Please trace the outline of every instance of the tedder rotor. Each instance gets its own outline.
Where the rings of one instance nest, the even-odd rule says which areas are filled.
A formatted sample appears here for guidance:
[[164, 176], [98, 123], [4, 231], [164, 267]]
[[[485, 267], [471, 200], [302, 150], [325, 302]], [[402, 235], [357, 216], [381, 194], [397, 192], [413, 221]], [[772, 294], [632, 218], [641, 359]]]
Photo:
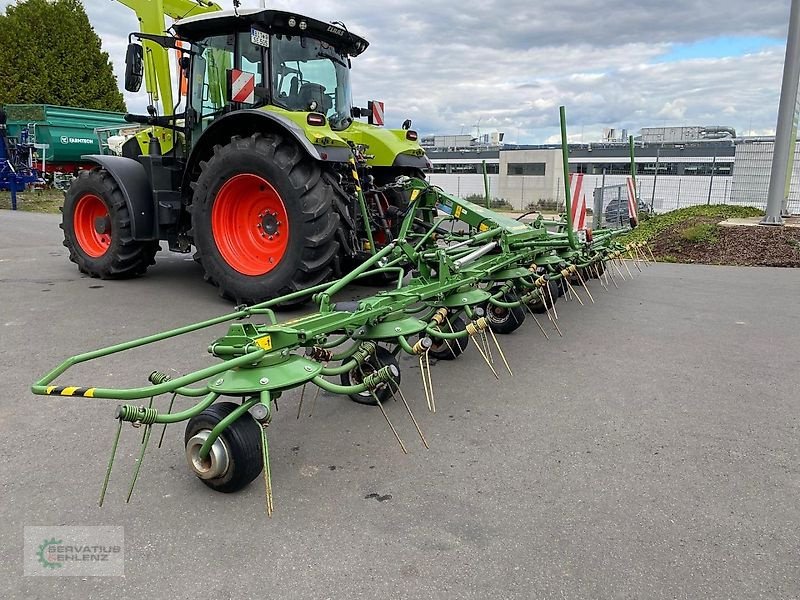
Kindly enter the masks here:
[[[299, 387], [298, 419], [306, 402], [313, 406], [320, 392], [349, 395], [354, 401], [376, 405], [404, 453], [407, 449], [383, 404], [393, 398], [402, 404], [423, 444], [429, 446], [400, 385], [399, 355], [408, 354], [418, 359], [426, 408], [435, 413], [436, 404], [430, 358], [455, 359], [473, 347], [495, 378], [512, 367], [495, 334], [516, 331], [529, 316], [546, 339], [562, 333], [555, 304], [559, 294], [586, 303], [594, 302], [588, 280], [596, 280], [604, 289], [626, 279], [653, 259], [645, 245], [618, 243], [622, 230], [573, 231], [569, 207], [562, 220], [523, 223], [453, 196], [417, 177], [402, 176], [378, 188], [383, 195], [409, 199], [400, 214], [397, 235], [343, 277], [247, 306], [217, 318], [72, 357], [33, 384], [34, 394], [110, 399], [125, 402], [116, 408], [117, 431], [100, 498], [102, 506], [122, 426], [126, 423], [144, 427], [143, 442], [126, 498], [130, 499], [154, 425], [186, 422], [185, 447], [189, 468], [206, 485], [221, 492], [239, 491], [263, 472], [268, 514], [273, 512], [273, 499], [267, 433], [278, 398]], [[55, 384], [72, 366], [228, 322], [228, 332], [212, 341], [207, 351], [219, 361], [211, 366], [175, 377], [153, 370], [148, 385], [134, 388], [109, 388]], [[377, 277], [393, 282], [389, 288], [356, 301], [342, 302], [336, 296], [353, 282]], [[273, 309], [307, 295], [311, 295], [318, 311], [289, 321], [278, 319]], [[170, 398], [164, 409], [154, 400], [164, 394]]]

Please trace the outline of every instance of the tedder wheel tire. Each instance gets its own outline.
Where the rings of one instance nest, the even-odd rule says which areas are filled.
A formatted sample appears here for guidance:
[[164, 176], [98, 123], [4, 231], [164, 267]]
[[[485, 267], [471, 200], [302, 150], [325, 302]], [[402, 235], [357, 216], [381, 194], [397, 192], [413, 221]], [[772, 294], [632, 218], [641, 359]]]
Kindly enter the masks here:
[[332, 272], [332, 263], [340, 248], [335, 238], [340, 218], [333, 208], [334, 190], [322, 174], [320, 166], [293, 141], [277, 134], [256, 134], [246, 138], [234, 136], [226, 146], [215, 146], [211, 158], [201, 164], [201, 173], [194, 186], [192, 208], [192, 237], [197, 250], [195, 257], [204, 267], [206, 280], [218, 286], [221, 295], [240, 303], [253, 304], [314, 286], [328, 279]]
[[205, 461], [200, 461], [198, 454], [201, 446], [215, 426], [240, 405], [230, 402], [220, 402], [214, 404], [188, 421], [185, 434], [186, 457], [192, 471], [205, 485], [219, 492], [228, 493], [237, 491], [245, 487], [261, 473], [263, 466], [260, 426], [249, 413], [245, 413], [224, 430], [213, 444], [210, 454]]
[[131, 216], [121, 190], [111, 175], [106, 170], [97, 169], [90, 171], [82, 171], [70, 186], [65, 196], [61, 225], [64, 235], [63, 245], [69, 249], [69, 259], [76, 264], [81, 272], [102, 279], [119, 279], [141, 275], [154, 261], [154, 257], [159, 248], [157, 241], [133, 241], [131, 229]]
[[543, 314], [551, 307], [550, 302], [550, 295], [552, 297], [552, 303], [555, 304], [560, 296], [559, 291], [560, 286], [558, 282], [551, 280], [547, 282], [551, 293], [549, 296], [543, 288], [542, 291], [544, 299], [528, 305], [532, 312], [539, 314]]
[[[493, 305], [489, 302], [486, 306], [486, 316], [492, 331], [498, 334], [507, 334], [511, 333], [520, 327], [525, 320], [525, 311], [523, 307], [519, 306], [512, 308], [506, 308]], [[505, 295], [502, 299], [505, 302], [512, 302], [517, 300], [517, 296], [513, 293]]]
[[[394, 365], [398, 370], [398, 375], [394, 380], [393, 387], [386, 383], [379, 384], [374, 393], [382, 404], [390, 398], [394, 390], [399, 387], [401, 378], [398, 360], [390, 351], [378, 345], [376, 352], [360, 366], [349, 372], [343, 373], [340, 377], [342, 385], [353, 385], [360, 384], [365, 376], [385, 366]], [[374, 397], [368, 390], [359, 394], [348, 394], [349, 398], [357, 403], [369, 405], [377, 405]]]
[[[465, 351], [469, 343], [469, 335], [464, 337], [450, 340], [431, 338], [433, 344], [429, 352], [430, 357], [439, 360], [454, 360]], [[443, 333], [457, 333], [466, 329], [466, 325], [461, 317], [450, 318], [444, 323], [444, 328], [440, 328]]]

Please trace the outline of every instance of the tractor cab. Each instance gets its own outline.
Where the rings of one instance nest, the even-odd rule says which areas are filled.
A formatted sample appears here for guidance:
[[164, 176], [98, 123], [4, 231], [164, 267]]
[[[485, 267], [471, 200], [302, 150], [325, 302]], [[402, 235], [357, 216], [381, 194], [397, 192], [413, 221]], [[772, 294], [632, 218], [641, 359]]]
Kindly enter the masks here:
[[177, 22], [174, 27], [178, 38], [192, 43], [196, 53], [189, 74], [190, 106], [195, 112], [201, 130], [217, 117], [227, 112], [244, 108], [274, 107], [281, 112], [322, 115], [332, 131], [343, 131], [353, 122], [352, 94], [350, 83], [350, 57], [358, 55], [367, 48], [368, 42], [340, 27], [291, 13], [271, 10], [243, 11], [237, 14], [225, 12], [196, 16]]

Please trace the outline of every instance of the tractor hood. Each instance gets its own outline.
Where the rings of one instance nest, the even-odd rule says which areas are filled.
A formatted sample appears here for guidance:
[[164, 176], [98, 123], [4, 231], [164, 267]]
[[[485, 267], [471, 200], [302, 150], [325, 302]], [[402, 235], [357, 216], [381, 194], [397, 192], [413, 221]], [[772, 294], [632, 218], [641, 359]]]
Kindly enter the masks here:
[[189, 41], [196, 42], [208, 37], [246, 31], [254, 27], [261, 31], [273, 34], [304, 36], [326, 42], [348, 56], [356, 56], [365, 51], [369, 44], [365, 39], [349, 32], [342, 25], [335, 25], [304, 16], [297, 13], [272, 10], [248, 9], [240, 9], [237, 14], [233, 11], [223, 11], [199, 15], [176, 21], [173, 26], [177, 37]]
[[276, 114], [296, 124], [311, 144], [315, 146], [320, 153], [327, 156], [326, 160], [345, 161], [351, 156], [350, 144], [365, 146], [369, 165], [375, 167], [386, 167], [393, 166], [425, 168], [430, 165], [424, 151], [416, 141], [407, 139], [407, 131], [380, 127], [354, 120], [345, 130], [337, 131], [332, 130], [327, 123], [319, 126], [311, 126], [307, 124], [308, 112], [289, 111], [270, 105], [258, 109]]

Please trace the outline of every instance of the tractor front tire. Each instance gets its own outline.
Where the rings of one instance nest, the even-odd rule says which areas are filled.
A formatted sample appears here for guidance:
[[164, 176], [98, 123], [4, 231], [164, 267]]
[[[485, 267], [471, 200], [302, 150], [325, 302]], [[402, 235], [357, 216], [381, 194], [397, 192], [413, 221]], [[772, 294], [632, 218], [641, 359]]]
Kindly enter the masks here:
[[64, 234], [64, 245], [69, 251], [69, 259], [77, 265], [80, 271], [92, 277], [104, 279], [123, 279], [143, 274], [149, 266], [155, 263], [154, 257], [159, 248], [157, 241], [135, 241], [132, 236], [131, 225], [131, 216], [121, 190], [111, 175], [101, 168], [89, 171], [82, 171], [72, 183], [66, 193], [63, 207], [61, 228]]
[[192, 220], [192, 238], [197, 251], [194, 258], [204, 267], [206, 280], [217, 286], [221, 295], [238, 303], [253, 304], [309, 288], [327, 280], [332, 272], [332, 264], [340, 248], [335, 238], [340, 218], [333, 208], [335, 191], [323, 176], [320, 166], [291, 140], [277, 134], [255, 134], [246, 138], [234, 136], [226, 146], [214, 146], [212, 157], [201, 163], [201, 174], [193, 185]]

